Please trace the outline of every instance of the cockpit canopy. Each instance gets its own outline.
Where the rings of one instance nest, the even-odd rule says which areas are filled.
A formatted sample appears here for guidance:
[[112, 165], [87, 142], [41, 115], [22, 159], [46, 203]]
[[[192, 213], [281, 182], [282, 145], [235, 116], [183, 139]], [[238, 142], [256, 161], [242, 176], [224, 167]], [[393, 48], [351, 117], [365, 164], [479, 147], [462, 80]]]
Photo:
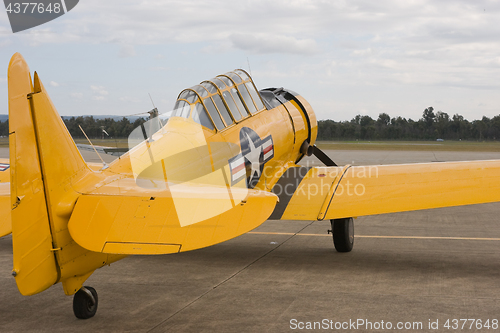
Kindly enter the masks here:
[[195, 122], [212, 131], [219, 131], [235, 123], [237, 123], [256, 113], [266, 109], [260, 96], [250, 76], [243, 70], [239, 69], [216, 77], [210, 80], [204, 81], [200, 84], [184, 90], [180, 93], [171, 116], [190, 118]]

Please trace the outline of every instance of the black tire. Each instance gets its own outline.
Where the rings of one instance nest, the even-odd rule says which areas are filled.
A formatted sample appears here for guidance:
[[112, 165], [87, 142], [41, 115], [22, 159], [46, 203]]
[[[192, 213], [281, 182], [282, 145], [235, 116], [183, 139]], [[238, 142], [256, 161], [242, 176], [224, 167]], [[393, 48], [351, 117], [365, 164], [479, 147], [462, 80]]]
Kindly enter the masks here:
[[94, 316], [96, 313], [98, 305], [98, 297], [97, 293], [94, 288], [85, 286], [84, 288], [88, 290], [92, 295], [95, 301], [92, 300], [85, 290], [81, 289], [74, 295], [73, 302], [73, 310], [76, 317], [80, 319], [88, 319]]
[[353, 217], [347, 218], [337, 219], [331, 220], [331, 222], [333, 233], [333, 240], [335, 248], [338, 252], [349, 252], [352, 250], [354, 243], [354, 230]]

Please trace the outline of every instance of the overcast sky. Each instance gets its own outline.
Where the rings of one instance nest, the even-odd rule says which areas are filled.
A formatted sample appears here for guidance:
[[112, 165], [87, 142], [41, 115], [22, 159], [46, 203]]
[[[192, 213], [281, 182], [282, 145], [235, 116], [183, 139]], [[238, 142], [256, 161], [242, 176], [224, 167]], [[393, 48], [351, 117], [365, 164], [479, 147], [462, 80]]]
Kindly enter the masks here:
[[319, 119], [349, 120], [358, 114], [368, 115], [376, 119], [381, 112], [417, 120], [428, 105], [451, 115], [459, 113], [469, 120], [500, 115], [500, 1], [411, 1], [382, 0], [374, 1], [280, 0], [269, 1], [253, 0], [226, 1], [222, 0], [208, 0], [198, 1], [82, 0], [75, 8], [60, 18], [35, 28], [13, 34], [4, 7], [0, 11], [0, 104], [0, 114], [8, 114], [6, 73], [10, 57], [16, 52], [21, 52], [33, 71], [37, 71], [61, 115], [128, 115], [152, 109], [149, 92], [161, 113], [170, 110], [181, 90], [236, 68], [250, 70], [258, 89], [282, 86], [298, 92], [311, 103]]

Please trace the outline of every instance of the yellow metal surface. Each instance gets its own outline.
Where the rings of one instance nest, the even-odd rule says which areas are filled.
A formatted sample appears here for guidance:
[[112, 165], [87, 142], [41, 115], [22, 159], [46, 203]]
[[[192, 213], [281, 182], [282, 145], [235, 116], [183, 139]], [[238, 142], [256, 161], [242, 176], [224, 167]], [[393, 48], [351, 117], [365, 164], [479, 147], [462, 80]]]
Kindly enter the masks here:
[[12, 212], [14, 271], [19, 290], [24, 295], [34, 294], [42, 291], [56, 282], [81, 276], [116, 259], [99, 253], [92, 253], [76, 244], [71, 238], [67, 229], [67, 224], [75, 202], [79, 195], [79, 188], [99, 181], [99, 177], [87, 167], [45, 90], [36, 73], [32, 85], [28, 67], [21, 55], [15, 54], [9, 67], [9, 130], [11, 134], [9, 138], [11, 179], [11, 188], [10, 193]]
[[11, 180], [11, 192], [13, 252], [13, 270], [19, 291], [24, 295], [31, 295], [45, 290], [57, 281], [59, 273], [52, 248], [52, 239], [42, 178], [42, 174], [28, 95], [33, 92], [29, 68], [20, 54], [15, 54], [10, 61], [8, 72], [9, 115], [9, 137]]
[[94, 271], [92, 270], [82, 275], [76, 276], [75, 276], [68, 278], [62, 281], [63, 289], [66, 295], [72, 295], [78, 291], [82, 286], [85, 281], [91, 276]]
[[98, 171], [103, 168], [103, 164], [101, 163], [87, 163], [88, 167], [92, 170], [94, 171]]
[[293, 102], [286, 102], [285, 106], [292, 120], [294, 128], [294, 140], [295, 144], [294, 148], [294, 152], [297, 154], [303, 141], [307, 139], [309, 134], [305, 117], [301, 111], [300, 111], [298, 106], [296, 102], [292, 101]]
[[315, 113], [314, 113], [312, 108], [308, 101], [304, 98], [299, 95], [294, 97], [301, 102], [300, 103], [305, 107], [307, 114], [308, 115], [311, 128], [311, 140], [309, 144], [314, 145], [316, 141], [318, 129], [317, 119]]
[[[244, 126], [252, 129], [262, 138], [272, 135], [274, 147], [274, 158], [264, 165], [263, 176], [255, 187], [262, 190], [270, 190], [279, 179], [288, 166], [293, 157], [292, 153], [294, 146], [293, 128], [286, 110], [282, 105], [271, 112], [260, 112], [256, 114], [244, 121]], [[233, 156], [239, 153], [241, 149], [240, 145], [235, 143], [239, 143], [241, 127], [233, 127], [227, 129], [220, 134], [226, 142], [233, 143], [231, 147], [237, 149], [233, 151]], [[280, 124], [279, 128], [275, 124]]]
[[175, 244], [140, 243], [136, 242], [129, 243], [125, 242], [106, 242], [102, 252], [107, 253], [121, 253], [125, 254], [146, 255], [171, 254], [180, 252], [181, 245]]
[[319, 220], [427, 209], [500, 201], [500, 161], [490, 161], [456, 162], [421, 164], [366, 166], [355, 166], [312, 168], [302, 180], [298, 179], [299, 184], [280, 219]]
[[[82, 246], [92, 251], [96, 252], [130, 254], [161, 254], [192, 250], [216, 244], [240, 235], [253, 229], [265, 221], [274, 209], [277, 198], [274, 194], [261, 191], [250, 190], [244, 201], [218, 215], [196, 223], [182, 226], [177, 213], [179, 207], [175, 204], [169, 190], [151, 194], [155, 197], [139, 197], [133, 196], [131, 188], [126, 196], [98, 195], [84, 195], [79, 198], [69, 223], [70, 234]], [[195, 212], [199, 205], [207, 207], [206, 203], [216, 206], [225, 205], [226, 199], [217, 189], [205, 188], [196, 190], [192, 187], [190, 192], [183, 193], [191, 200], [184, 202]]]
[[58, 250], [54, 252], [57, 261], [60, 274], [58, 280], [63, 282], [68, 278], [72, 279], [76, 276], [82, 276], [112, 261], [108, 256], [97, 253], [92, 253], [78, 245], [70, 236], [67, 225], [76, 201], [85, 187], [100, 181], [103, 177], [102, 175], [92, 172], [85, 163], [58, 113], [53, 105], [36, 73], [35, 72], [34, 86], [37, 93], [31, 95], [31, 104], [36, 135], [40, 156], [47, 207], [52, 235], [52, 245]]
[[327, 195], [325, 197], [319, 213], [317, 219], [319, 220], [323, 220], [329, 208], [331, 200], [334, 194], [338, 189], [345, 173], [350, 167], [350, 165], [345, 165], [339, 172], [339, 168], [335, 168], [331, 169], [326, 167], [321, 174], [317, 177], [321, 177], [322, 174], [324, 178], [329, 170], [334, 171], [335, 179], [331, 185]]
[[454, 162], [418, 164], [352, 167], [346, 171], [334, 195], [325, 218], [328, 219], [388, 213], [492, 202], [500, 201], [500, 160], [488, 161]]
[[332, 196], [336, 183], [342, 174], [343, 167], [318, 167], [316, 168], [311, 168], [302, 180], [296, 177], [300, 184], [293, 183], [287, 188], [282, 189], [289, 195], [293, 195], [286, 208], [281, 219], [288, 220], [316, 220], [323, 207], [327, 198]]

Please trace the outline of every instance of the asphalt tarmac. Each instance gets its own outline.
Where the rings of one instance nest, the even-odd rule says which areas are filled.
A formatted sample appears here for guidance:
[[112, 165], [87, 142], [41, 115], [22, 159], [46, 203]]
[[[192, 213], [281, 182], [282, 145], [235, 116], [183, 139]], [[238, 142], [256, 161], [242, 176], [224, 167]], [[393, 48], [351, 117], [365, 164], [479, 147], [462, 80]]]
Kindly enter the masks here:
[[[316, 326], [316, 331], [368, 332], [402, 331], [441, 332], [499, 332], [500, 308], [500, 203], [495, 203], [363, 217], [355, 220], [355, 246], [351, 253], [339, 253], [334, 250], [328, 221], [268, 221], [252, 232], [224, 243], [200, 250], [172, 255], [130, 257], [96, 271], [85, 284], [96, 288], [99, 295], [99, 308], [95, 317], [88, 320], [77, 320], [72, 313], [72, 297], [65, 296], [60, 283], [38, 295], [27, 297], [21, 296], [11, 275], [12, 262], [12, 238], [8, 236], [0, 239], [0, 332], [270, 332], [311, 331], [303, 328]], [[391, 151], [327, 151], [339, 165], [348, 163], [357, 165], [491, 159], [500, 158], [500, 153]], [[96, 157], [84, 151], [84, 157], [89, 160]], [[6, 149], [0, 149], [0, 157], [6, 157]]]

